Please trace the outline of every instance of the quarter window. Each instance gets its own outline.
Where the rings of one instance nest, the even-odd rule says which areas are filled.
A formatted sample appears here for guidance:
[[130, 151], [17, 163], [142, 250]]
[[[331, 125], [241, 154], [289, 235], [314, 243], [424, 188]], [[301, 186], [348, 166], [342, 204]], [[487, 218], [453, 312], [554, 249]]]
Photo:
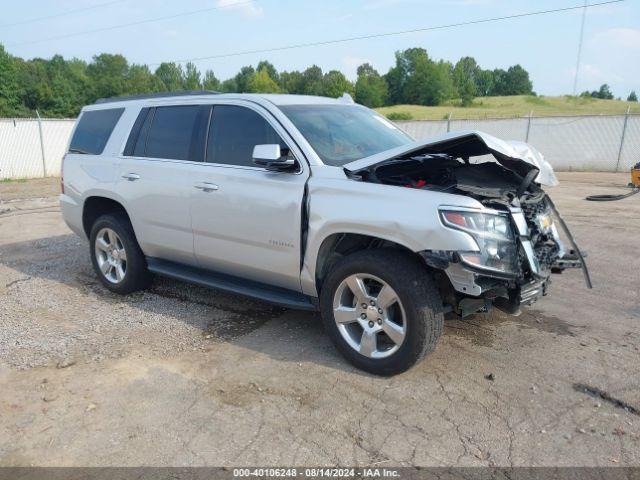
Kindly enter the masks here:
[[73, 153], [97, 155], [102, 154], [108, 140], [119, 119], [124, 111], [124, 107], [115, 109], [108, 109], [89, 111], [83, 112], [74, 133], [70, 144], [69, 153]]
[[212, 163], [245, 166], [255, 166], [252, 161], [253, 150], [256, 145], [267, 144], [280, 144], [282, 148], [288, 148], [270, 124], [261, 116], [253, 110], [243, 107], [228, 105], [214, 106], [210, 127], [207, 149], [206, 161]]

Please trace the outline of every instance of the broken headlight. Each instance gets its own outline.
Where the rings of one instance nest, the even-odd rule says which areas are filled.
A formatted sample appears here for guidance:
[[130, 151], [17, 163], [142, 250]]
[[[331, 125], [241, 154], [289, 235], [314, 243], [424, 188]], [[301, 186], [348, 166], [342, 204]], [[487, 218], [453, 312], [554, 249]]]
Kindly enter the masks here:
[[478, 245], [480, 251], [474, 252], [458, 252], [461, 261], [472, 267], [504, 274], [512, 274], [516, 272], [518, 255], [515, 239], [508, 214], [497, 213], [484, 213], [472, 211], [454, 210], [441, 210], [440, 214], [443, 222], [446, 226], [463, 231], [472, 236]]

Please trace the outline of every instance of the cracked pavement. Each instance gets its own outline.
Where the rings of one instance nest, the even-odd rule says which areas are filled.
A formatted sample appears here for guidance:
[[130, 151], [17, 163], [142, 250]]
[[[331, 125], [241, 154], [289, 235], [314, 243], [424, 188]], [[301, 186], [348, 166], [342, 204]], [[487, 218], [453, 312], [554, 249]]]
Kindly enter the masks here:
[[354, 369], [339, 356], [323, 332], [317, 314], [287, 310], [239, 297], [159, 278], [149, 291], [119, 298], [103, 289], [92, 274], [87, 244], [70, 233], [60, 217], [56, 198], [48, 195], [57, 179], [0, 186], [0, 325], [0, 466], [236, 466], [299, 465], [403, 466], [640, 466], [640, 263], [640, 199], [633, 197], [619, 202], [592, 203], [581, 200], [588, 194], [613, 193], [628, 182], [628, 174], [560, 173], [561, 186], [549, 190], [583, 249], [587, 250], [595, 290], [586, 290], [579, 270], [555, 276], [548, 296], [516, 318], [497, 313], [464, 320], [448, 320], [436, 350], [422, 364], [394, 378], [377, 378]]

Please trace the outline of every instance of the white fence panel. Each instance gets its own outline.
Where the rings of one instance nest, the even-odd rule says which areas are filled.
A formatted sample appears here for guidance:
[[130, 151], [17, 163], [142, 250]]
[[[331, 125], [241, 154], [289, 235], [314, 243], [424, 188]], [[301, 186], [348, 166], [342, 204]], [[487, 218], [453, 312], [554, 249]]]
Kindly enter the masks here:
[[[623, 145], [621, 150], [622, 133], [626, 115], [602, 116], [535, 117], [531, 118], [460, 120], [452, 119], [449, 124], [450, 131], [461, 130], [480, 130], [503, 139], [526, 141], [540, 150], [553, 167], [560, 171], [582, 170], [619, 171], [627, 170], [640, 161], [640, 116], [629, 114]], [[435, 136], [447, 131], [447, 120], [443, 121], [422, 121], [398, 122], [399, 125], [418, 140]]]
[[508, 139], [524, 141], [526, 137], [527, 125], [529, 120], [526, 118], [515, 118], [511, 119], [493, 119], [471, 120], [451, 120], [450, 131], [459, 130], [479, 130], [502, 139]]
[[7, 178], [13, 179], [22, 178], [31, 178], [60, 175], [61, 161], [67, 146], [75, 120], [59, 119], [42, 119], [42, 145], [40, 139], [40, 133], [37, 119], [0, 119], [0, 179]]
[[426, 138], [434, 137], [447, 132], [447, 120], [442, 121], [399, 121], [395, 122], [398, 126], [410, 135], [417, 140], [428, 139]]
[[38, 122], [30, 119], [2, 119], [0, 123], [0, 178], [30, 178], [43, 176], [43, 165], [41, 148], [39, 140]]
[[624, 142], [620, 162], [618, 168], [619, 171], [628, 170], [640, 161], [640, 116], [629, 116], [626, 129]]
[[528, 143], [535, 145], [556, 170], [592, 170], [615, 171], [620, 144], [624, 119], [624, 115], [619, 116], [560, 117], [533, 118]]
[[42, 120], [43, 138], [47, 170], [46, 176], [60, 176], [61, 162], [67, 148], [68, 143], [76, 120]]

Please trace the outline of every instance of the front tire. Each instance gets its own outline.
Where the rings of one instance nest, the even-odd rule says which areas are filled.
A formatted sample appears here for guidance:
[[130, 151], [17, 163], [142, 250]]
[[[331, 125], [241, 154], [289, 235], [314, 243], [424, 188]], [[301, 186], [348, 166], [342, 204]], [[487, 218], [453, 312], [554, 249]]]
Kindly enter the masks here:
[[444, 320], [442, 301], [438, 291], [424, 266], [412, 254], [390, 249], [377, 249], [357, 252], [346, 257], [331, 269], [322, 285], [320, 297], [321, 314], [325, 328], [333, 342], [344, 357], [357, 367], [377, 375], [394, 375], [409, 369], [433, 350], [438, 339], [442, 333]]
[[101, 283], [112, 292], [124, 295], [147, 288], [152, 280], [152, 275], [148, 270], [145, 257], [139, 246], [128, 218], [121, 214], [107, 214], [99, 217], [92, 226], [90, 236], [90, 251], [93, 267]]

